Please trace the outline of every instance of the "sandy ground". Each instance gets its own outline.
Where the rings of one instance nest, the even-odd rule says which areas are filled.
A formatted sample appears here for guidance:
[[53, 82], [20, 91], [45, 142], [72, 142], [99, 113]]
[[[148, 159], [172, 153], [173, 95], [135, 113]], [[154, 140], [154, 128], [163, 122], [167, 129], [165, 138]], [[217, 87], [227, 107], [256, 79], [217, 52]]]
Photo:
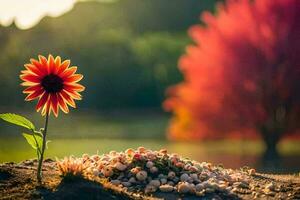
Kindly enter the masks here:
[[[262, 199], [300, 199], [300, 176], [286, 175], [256, 174], [252, 176], [251, 181], [252, 188], [240, 188], [233, 193], [219, 192], [215, 192], [201, 197], [189, 195], [180, 195], [176, 193], [165, 193], [157, 192], [149, 196], [139, 192], [130, 192], [124, 189], [108, 184], [106, 180], [92, 181], [77, 178], [73, 179], [62, 179], [59, 175], [55, 162], [48, 158], [44, 163], [44, 177], [42, 185], [37, 184], [35, 176], [36, 164], [36, 160], [29, 160], [19, 163], [5, 163], [0, 165], [0, 199], [99, 199], [103, 200], [110, 199], [180, 199]], [[265, 186], [271, 183], [274, 183], [278, 189], [273, 191], [266, 191]]]

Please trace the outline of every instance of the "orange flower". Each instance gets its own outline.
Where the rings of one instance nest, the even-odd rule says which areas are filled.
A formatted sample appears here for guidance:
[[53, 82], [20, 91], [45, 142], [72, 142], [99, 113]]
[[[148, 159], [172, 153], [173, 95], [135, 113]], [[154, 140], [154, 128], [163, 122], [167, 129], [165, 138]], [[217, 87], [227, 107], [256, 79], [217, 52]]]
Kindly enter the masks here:
[[39, 61], [34, 59], [30, 59], [31, 64], [26, 64], [24, 65], [26, 69], [21, 71], [20, 79], [24, 81], [21, 85], [27, 87], [22, 93], [28, 94], [25, 100], [30, 101], [35, 99], [39, 99], [36, 108], [37, 112], [41, 111], [42, 115], [49, 114], [53, 112], [57, 118], [59, 109], [60, 108], [63, 112], [68, 113], [69, 112], [68, 105], [75, 108], [76, 106], [74, 100], [81, 100], [82, 96], [78, 93], [85, 89], [84, 86], [77, 83], [84, 77], [80, 74], [75, 74], [77, 69], [78, 68], [74, 66], [70, 67], [70, 60], [66, 60], [62, 62], [60, 57], [58, 56], [54, 59], [53, 55], [49, 55], [47, 60], [44, 56], [39, 55]]

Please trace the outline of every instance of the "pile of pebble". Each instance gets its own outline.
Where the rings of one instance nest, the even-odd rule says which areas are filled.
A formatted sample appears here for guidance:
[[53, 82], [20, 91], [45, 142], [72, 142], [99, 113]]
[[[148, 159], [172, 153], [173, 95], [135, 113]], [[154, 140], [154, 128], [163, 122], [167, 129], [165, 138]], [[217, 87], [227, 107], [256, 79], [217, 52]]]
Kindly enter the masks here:
[[[60, 169], [64, 167], [64, 163], [72, 163], [72, 169], [84, 169], [84, 174], [88, 174], [95, 177], [106, 178], [111, 184], [123, 187], [129, 190], [142, 191], [146, 193], [153, 193], [157, 191], [166, 192], [177, 192], [183, 194], [192, 194], [200, 196], [217, 191], [235, 192], [236, 188], [249, 188], [250, 179], [250, 175], [256, 174], [254, 169], [240, 170], [225, 169], [221, 166], [214, 166], [210, 163], [204, 162], [199, 162], [183, 158], [176, 154], [168, 154], [167, 150], [163, 149], [158, 151], [153, 151], [140, 146], [138, 149], [128, 149], [124, 152], [120, 152], [112, 151], [107, 154], [90, 156], [85, 154], [80, 158], [73, 158], [73, 160], [68, 159], [64, 161], [58, 162]], [[86, 167], [73, 167], [77, 164], [80, 163]], [[65, 169], [71, 169], [65, 166]]]

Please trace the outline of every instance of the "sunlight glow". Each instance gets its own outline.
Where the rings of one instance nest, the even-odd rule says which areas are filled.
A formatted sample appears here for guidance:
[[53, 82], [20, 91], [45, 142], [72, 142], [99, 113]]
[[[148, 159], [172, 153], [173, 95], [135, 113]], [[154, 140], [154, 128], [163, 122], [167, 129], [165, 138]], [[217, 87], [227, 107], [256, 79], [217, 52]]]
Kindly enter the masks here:
[[15, 21], [16, 26], [21, 29], [27, 29], [32, 27], [35, 25], [45, 16], [57, 17], [67, 12], [72, 9], [76, 1], [77, 0], [19, 0], [0, 0], [0, 24], [4, 26], [8, 26]]

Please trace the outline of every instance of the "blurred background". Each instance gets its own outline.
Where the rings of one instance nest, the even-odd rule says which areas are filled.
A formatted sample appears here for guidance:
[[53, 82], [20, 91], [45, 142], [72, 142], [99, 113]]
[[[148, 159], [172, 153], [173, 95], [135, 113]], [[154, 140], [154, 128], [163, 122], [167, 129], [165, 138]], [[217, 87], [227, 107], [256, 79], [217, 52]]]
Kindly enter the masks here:
[[[276, 165], [262, 162], [265, 146], [258, 136], [251, 139], [240, 137], [226, 137], [192, 141], [182, 140], [174, 140], [167, 134], [172, 114], [164, 111], [162, 104], [166, 98], [166, 89], [185, 80], [178, 67], [178, 60], [185, 52], [185, 47], [193, 42], [187, 32], [192, 25], [201, 24], [199, 17], [203, 11], [209, 11], [216, 14], [216, 4], [224, 1], [210, 0], [148, 0], [118, 0], [86, 1], [64, 0], [29, 0], [22, 2], [14, 0], [0, 0], [0, 113], [11, 112], [26, 116], [39, 126], [43, 127], [43, 120], [34, 109], [35, 103], [25, 103], [20, 84], [19, 74], [31, 57], [35, 58], [39, 55], [59, 55], [64, 59], [71, 59], [72, 65], [78, 66], [78, 73], [84, 74], [84, 79], [80, 82], [87, 88], [83, 93], [83, 100], [77, 103], [79, 109], [73, 110], [67, 115], [61, 113], [58, 118], [51, 117], [48, 138], [52, 141], [46, 153], [48, 157], [56, 157], [61, 158], [68, 155], [74, 155], [103, 153], [113, 150], [123, 150], [140, 146], [155, 149], [166, 148], [171, 152], [176, 152], [184, 156], [201, 161], [208, 161], [216, 164], [223, 163], [225, 167], [239, 168], [245, 165], [258, 168], [260, 172], [269, 172], [292, 173], [299, 172], [300, 160], [300, 143], [298, 139], [292, 138], [280, 140], [277, 147], [281, 158], [276, 160]], [[22, 130], [0, 121], [0, 162], [19, 161], [34, 157], [35, 153], [20, 134]]]

